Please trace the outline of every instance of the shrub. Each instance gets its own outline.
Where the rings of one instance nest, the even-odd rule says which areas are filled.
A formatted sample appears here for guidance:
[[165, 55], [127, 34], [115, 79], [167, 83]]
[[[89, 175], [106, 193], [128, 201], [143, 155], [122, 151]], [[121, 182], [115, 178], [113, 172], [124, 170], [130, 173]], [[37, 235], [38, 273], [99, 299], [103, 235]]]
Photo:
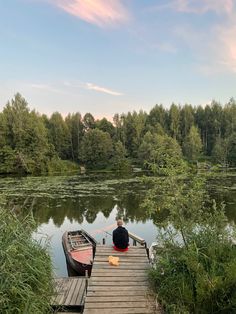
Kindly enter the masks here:
[[188, 232], [187, 245], [182, 245], [172, 239], [176, 237], [172, 232], [165, 234], [165, 246], [158, 254], [158, 261], [149, 274], [150, 281], [154, 290], [157, 294], [167, 313], [234, 313], [236, 309], [236, 248], [231, 242], [230, 237], [226, 237], [224, 233], [218, 232], [214, 226], [205, 225], [201, 230], [196, 228]]
[[64, 173], [76, 171], [79, 171], [79, 167], [77, 163], [67, 160], [63, 160], [59, 158], [54, 158], [49, 161], [47, 166], [48, 168], [48, 172], [49, 174]]
[[[154, 220], [161, 229], [159, 234], [158, 241], [161, 245], [161, 249], [157, 253], [157, 260], [154, 267], [149, 274], [150, 283], [167, 313], [199, 313], [203, 314], [214, 313], [236, 313], [236, 248], [231, 239], [235, 234], [235, 226], [229, 224], [225, 215], [223, 205], [217, 206], [214, 200], [210, 200], [209, 196], [206, 192], [206, 179], [195, 175], [181, 176], [176, 176], [177, 169], [172, 170], [169, 168], [165, 178], [149, 178], [154, 185], [153, 189], [148, 193], [144, 204], [148, 207]], [[158, 218], [162, 216], [162, 221]]]

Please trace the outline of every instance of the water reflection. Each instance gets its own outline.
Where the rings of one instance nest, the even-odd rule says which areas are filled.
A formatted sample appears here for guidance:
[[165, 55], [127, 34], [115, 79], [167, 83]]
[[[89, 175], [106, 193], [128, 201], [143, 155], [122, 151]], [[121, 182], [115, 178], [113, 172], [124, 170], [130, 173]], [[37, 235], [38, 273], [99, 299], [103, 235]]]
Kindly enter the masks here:
[[[83, 228], [92, 235], [93, 235], [98, 242], [102, 243], [102, 240], [104, 237], [107, 244], [111, 244], [111, 237], [107, 233], [103, 232], [103, 228], [107, 230], [110, 234], [115, 227], [114, 223], [119, 212], [118, 208], [116, 205], [110, 212], [109, 217], [105, 217], [103, 213], [98, 211], [96, 214], [96, 218], [91, 224], [84, 216], [82, 224], [78, 222], [78, 219], [74, 219], [64, 216], [63, 222], [59, 226], [54, 223], [55, 217], [51, 218], [45, 223], [40, 224], [37, 231], [37, 235], [35, 237], [39, 239], [43, 234], [47, 234], [50, 240], [51, 244], [52, 251], [51, 253], [55, 270], [56, 275], [61, 276], [67, 276], [67, 268], [66, 261], [63, 250], [61, 241], [63, 233], [67, 230], [75, 230]], [[145, 223], [139, 222], [127, 222], [126, 226], [128, 230], [132, 232], [137, 234], [146, 239], [149, 244], [155, 240], [156, 234], [156, 228], [151, 220], [146, 220]]]
[[[100, 230], [105, 228], [111, 232], [114, 227], [114, 221], [119, 217], [123, 217], [127, 227], [130, 231], [137, 234], [145, 239], [149, 244], [154, 241], [157, 233], [155, 223], [161, 222], [165, 217], [167, 213], [160, 211], [159, 215], [151, 216], [142, 208], [141, 204], [147, 190], [147, 186], [145, 186], [140, 177], [134, 176], [117, 177], [106, 174], [92, 174], [94, 175], [50, 177], [0, 178], [0, 193], [6, 195], [7, 202], [10, 209], [15, 204], [28, 210], [32, 208], [33, 214], [38, 224], [38, 228], [36, 237], [40, 238], [42, 234], [47, 234], [51, 242], [51, 252], [55, 268], [56, 275], [64, 276], [67, 275], [66, 261], [62, 247], [61, 240], [62, 234], [67, 230], [74, 230], [82, 228], [93, 234], [97, 241], [102, 242], [102, 238], [105, 237], [107, 243], [111, 243], [110, 236]], [[236, 176], [232, 176], [215, 178], [208, 181], [208, 189], [211, 195], [219, 202], [224, 201], [226, 204], [226, 208], [228, 219], [236, 222]]]

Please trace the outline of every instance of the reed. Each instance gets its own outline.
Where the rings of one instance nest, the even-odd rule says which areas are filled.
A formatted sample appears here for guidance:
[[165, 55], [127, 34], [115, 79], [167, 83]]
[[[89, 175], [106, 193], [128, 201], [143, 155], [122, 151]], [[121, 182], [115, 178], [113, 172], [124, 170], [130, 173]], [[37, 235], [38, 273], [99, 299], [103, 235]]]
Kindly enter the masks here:
[[15, 214], [0, 208], [0, 275], [0, 305], [1, 313], [11, 314], [16, 313], [26, 314], [33, 313], [35, 314], [50, 313], [50, 300], [53, 291], [52, 282], [52, 266], [49, 254], [47, 244], [43, 246], [32, 238], [32, 232], [35, 226], [32, 216], [18, 218]]

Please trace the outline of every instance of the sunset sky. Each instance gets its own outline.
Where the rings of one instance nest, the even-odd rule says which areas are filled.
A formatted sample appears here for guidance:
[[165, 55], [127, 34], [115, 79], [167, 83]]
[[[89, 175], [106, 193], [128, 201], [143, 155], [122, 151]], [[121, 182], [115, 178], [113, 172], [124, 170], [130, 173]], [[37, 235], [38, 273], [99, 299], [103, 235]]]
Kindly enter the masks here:
[[208, 103], [213, 99], [225, 103], [232, 97], [236, 98], [236, 0], [86, 0], [0, 0], [0, 109], [19, 91], [28, 101], [31, 109], [35, 108], [38, 112], [50, 114], [56, 110], [64, 114], [78, 111], [82, 113], [90, 112], [97, 118], [104, 116], [110, 118], [115, 113], [143, 109], [149, 111], [156, 103], [168, 106], [173, 102], [182, 104], [189, 103], [195, 105]]

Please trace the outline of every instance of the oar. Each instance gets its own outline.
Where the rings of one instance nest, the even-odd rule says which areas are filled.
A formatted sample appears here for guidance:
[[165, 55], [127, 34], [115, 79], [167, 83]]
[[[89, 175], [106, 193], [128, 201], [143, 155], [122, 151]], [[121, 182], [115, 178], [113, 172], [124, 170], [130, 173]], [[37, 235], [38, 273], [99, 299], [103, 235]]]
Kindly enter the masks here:
[[111, 236], [112, 236], [112, 234], [104, 230], [102, 231]]
[[91, 234], [93, 235], [98, 234], [104, 232], [110, 235], [112, 234], [110, 234], [105, 230], [107, 230], [113, 229], [117, 226], [115, 222], [114, 224], [112, 224], [106, 227], [92, 231]]

